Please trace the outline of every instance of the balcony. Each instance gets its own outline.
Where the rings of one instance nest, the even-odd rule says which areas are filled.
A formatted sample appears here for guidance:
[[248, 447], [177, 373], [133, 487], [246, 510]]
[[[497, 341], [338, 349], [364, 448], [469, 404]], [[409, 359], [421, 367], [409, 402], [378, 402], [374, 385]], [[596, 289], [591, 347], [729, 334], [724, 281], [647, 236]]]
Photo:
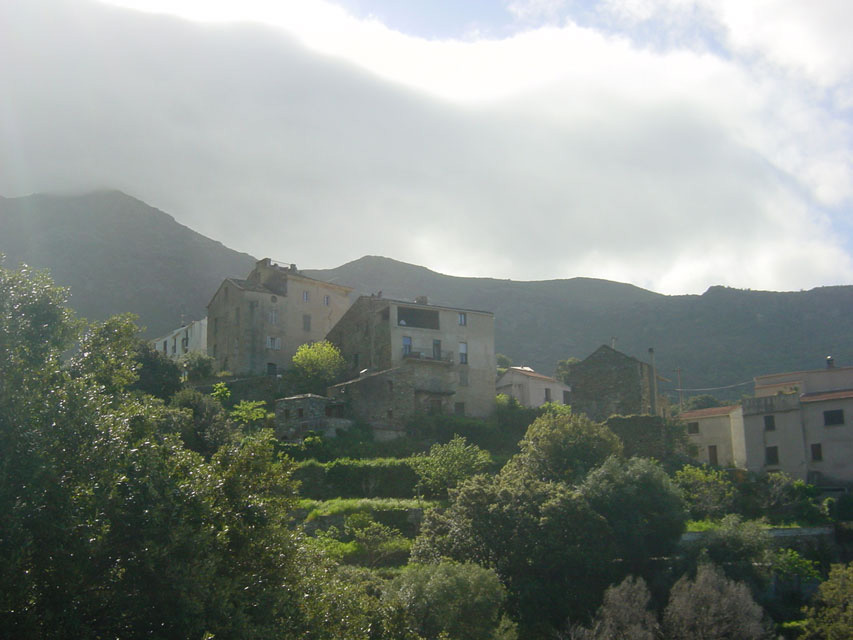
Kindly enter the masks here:
[[779, 412], [790, 411], [799, 409], [800, 403], [800, 399], [798, 394], [777, 394], [779, 395], [750, 398], [744, 398], [742, 405], [744, 416], [752, 415], [769, 414]]
[[421, 349], [414, 347], [410, 350], [404, 351], [403, 356], [404, 360], [409, 361], [413, 360], [418, 361], [446, 364], [453, 364], [454, 360], [454, 352], [450, 351], [435, 351], [431, 348], [427, 348]]

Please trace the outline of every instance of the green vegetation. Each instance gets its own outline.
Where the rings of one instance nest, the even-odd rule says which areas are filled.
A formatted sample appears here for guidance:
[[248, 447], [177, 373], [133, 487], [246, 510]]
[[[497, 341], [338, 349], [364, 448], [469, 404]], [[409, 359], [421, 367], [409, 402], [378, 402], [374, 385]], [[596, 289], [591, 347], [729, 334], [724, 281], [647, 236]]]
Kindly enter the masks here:
[[[783, 475], [732, 474], [688, 464], [668, 476], [677, 459], [677, 430], [631, 416], [611, 421], [618, 432], [554, 405], [530, 411], [503, 397], [488, 421], [429, 415], [412, 421], [412, 436], [393, 443], [374, 443], [368, 429], [356, 428], [333, 440], [310, 435], [300, 445], [281, 445], [265, 427], [270, 419], [263, 403], [216, 383], [209, 395], [175, 385], [175, 368], [150, 359], [129, 316], [89, 325], [77, 320], [64, 306], [64, 294], [42, 273], [0, 270], [0, 514], [0, 627], [6, 637], [210, 637], [386, 640], [440, 638], [682, 638], [703, 637], [767, 637], [774, 620], [789, 637], [849, 638], [850, 567], [835, 566], [810, 603], [807, 596], [828, 569], [832, 555], [818, 544], [777, 549], [765, 529], [772, 524], [826, 522], [851, 510], [845, 499], [819, 506], [815, 488]], [[688, 515], [704, 534], [691, 543], [679, 543]], [[655, 438], [636, 440], [644, 425], [654, 425]]]
[[312, 343], [300, 345], [292, 359], [293, 368], [291, 373], [295, 381], [296, 393], [313, 393], [324, 396], [328, 386], [337, 382], [346, 368], [346, 364], [337, 347], [328, 341], [324, 340]]

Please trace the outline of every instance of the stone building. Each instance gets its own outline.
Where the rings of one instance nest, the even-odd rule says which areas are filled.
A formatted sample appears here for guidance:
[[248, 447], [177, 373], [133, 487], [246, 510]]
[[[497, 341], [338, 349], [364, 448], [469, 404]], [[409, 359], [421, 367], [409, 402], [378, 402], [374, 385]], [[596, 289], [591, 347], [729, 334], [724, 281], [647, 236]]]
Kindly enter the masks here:
[[345, 399], [350, 412], [376, 426], [401, 424], [406, 417], [418, 412], [451, 413], [458, 415], [485, 417], [493, 411], [495, 392], [494, 316], [489, 312], [430, 305], [424, 297], [412, 302], [362, 295], [329, 333], [327, 339], [337, 346], [348, 363], [352, 380], [328, 389], [330, 398]]
[[523, 406], [536, 408], [546, 403], [565, 405], [571, 404], [571, 387], [555, 379], [536, 372], [528, 367], [509, 367], [496, 383], [496, 393], [513, 397]]
[[585, 414], [593, 420], [602, 421], [613, 415], [659, 415], [660, 401], [657, 399], [655, 373], [651, 365], [620, 352], [606, 345], [602, 345], [593, 353], [582, 361], [574, 364], [570, 367], [566, 380], [571, 389], [571, 403], [573, 412]]
[[301, 274], [294, 265], [281, 266], [267, 258], [258, 261], [246, 279], [226, 278], [218, 289], [208, 306], [207, 350], [209, 355], [215, 358], [218, 369], [241, 374], [273, 374], [289, 365], [299, 345], [324, 339], [327, 333], [344, 314], [350, 304], [350, 288], [313, 279]]

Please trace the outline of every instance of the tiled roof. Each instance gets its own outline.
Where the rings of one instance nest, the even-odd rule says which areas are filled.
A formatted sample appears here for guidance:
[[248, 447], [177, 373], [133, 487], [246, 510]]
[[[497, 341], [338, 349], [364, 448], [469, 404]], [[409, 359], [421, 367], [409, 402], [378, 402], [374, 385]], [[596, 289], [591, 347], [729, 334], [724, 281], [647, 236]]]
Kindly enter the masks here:
[[829, 400], [846, 399], [853, 398], [853, 389], [847, 389], [825, 392], [818, 392], [802, 394], [800, 397], [800, 401], [804, 403], [824, 401]]
[[714, 407], [683, 412], [678, 416], [683, 420], [708, 417], [726, 415], [741, 407], [738, 405], [727, 405], [729, 406], [718, 407]]

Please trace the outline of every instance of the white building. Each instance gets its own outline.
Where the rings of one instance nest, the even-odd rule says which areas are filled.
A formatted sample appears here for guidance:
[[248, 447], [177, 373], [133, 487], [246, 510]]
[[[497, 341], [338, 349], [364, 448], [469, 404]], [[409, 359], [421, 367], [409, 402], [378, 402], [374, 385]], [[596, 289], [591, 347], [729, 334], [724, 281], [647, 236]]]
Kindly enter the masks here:
[[536, 408], [546, 403], [565, 405], [570, 404], [571, 387], [551, 377], [535, 372], [532, 368], [525, 366], [521, 367], [509, 367], [496, 383], [496, 393], [513, 397], [523, 406]]
[[159, 352], [171, 358], [176, 360], [185, 354], [192, 352], [207, 354], [207, 318], [203, 318], [184, 325], [156, 339], [151, 341], [152, 346]]

